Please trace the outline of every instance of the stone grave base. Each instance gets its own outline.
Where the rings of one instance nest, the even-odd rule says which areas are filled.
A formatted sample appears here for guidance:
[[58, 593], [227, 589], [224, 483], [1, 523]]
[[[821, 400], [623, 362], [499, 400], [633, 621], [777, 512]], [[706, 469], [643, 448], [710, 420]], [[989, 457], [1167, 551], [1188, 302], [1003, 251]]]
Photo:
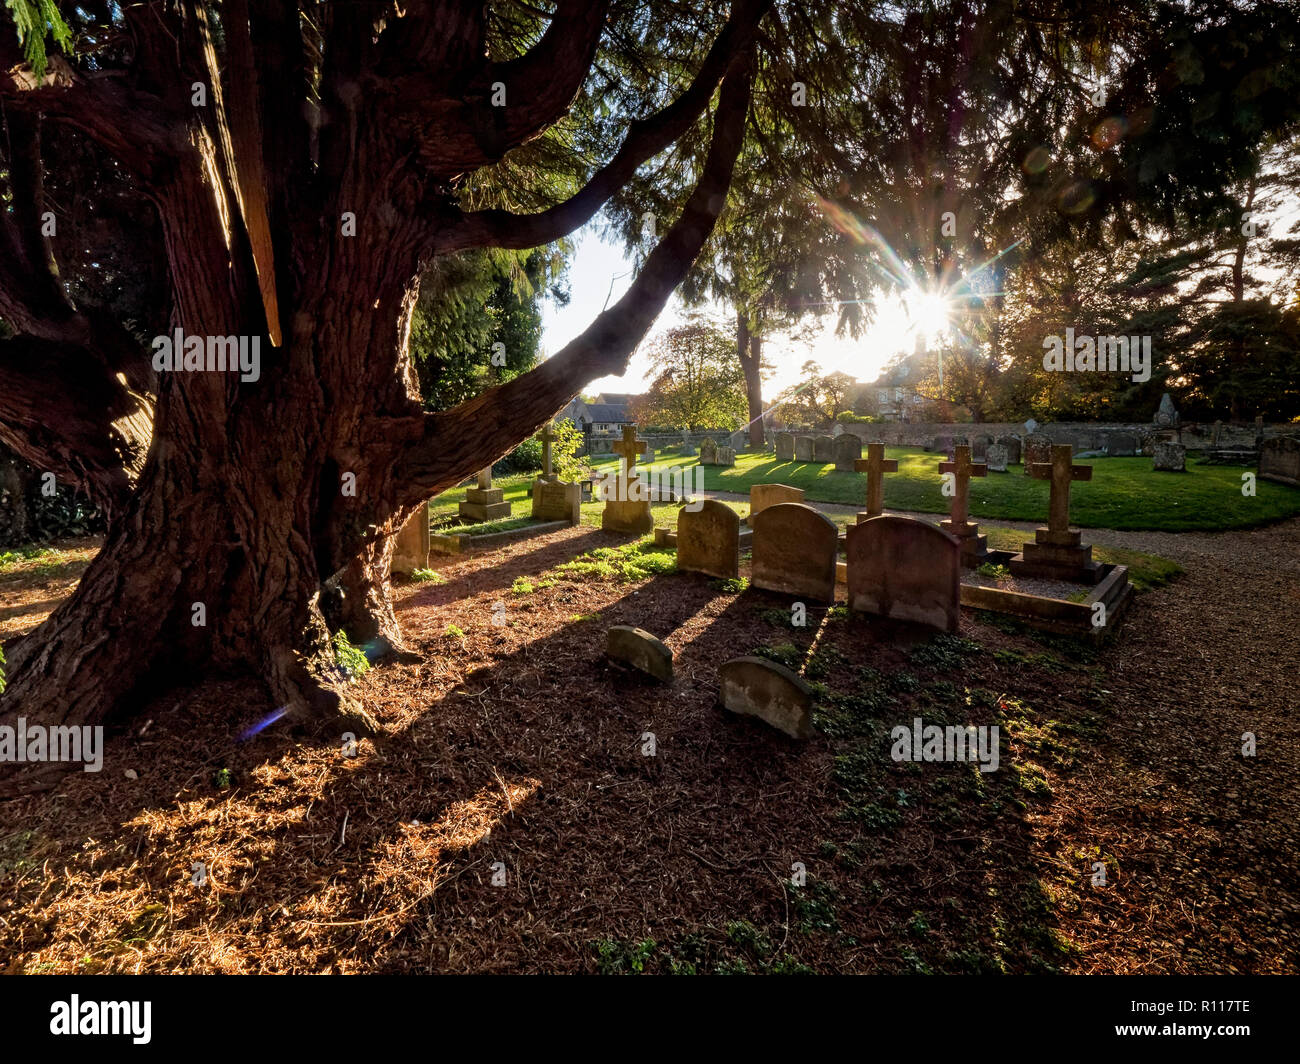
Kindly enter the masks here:
[[[1112, 629], [1132, 598], [1134, 589], [1129, 580], [1127, 566], [1106, 564], [1098, 566], [1099, 578], [1083, 601], [1079, 602], [962, 583], [960, 589], [961, 606], [1010, 615], [1034, 627], [1064, 634], [1101, 638]], [[1106, 622], [1105, 626], [1094, 626], [1094, 605], [1097, 601], [1106, 604]]]
[[511, 513], [511, 505], [504, 501], [504, 490], [493, 488], [487, 489], [471, 488], [466, 491], [466, 500], [459, 504], [458, 511], [460, 517], [468, 523], [479, 523], [509, 517]]
[[1013, 556], [1007, 564], [1012, 573], [1019, 576], [1057, 579], [1086, 584], [1096, 584], [1102, 579], [1101, 566], [1091, 558], [1091, 546], [1082, 545], [1080, 531], [1054, 532], [1041, 526], [1036, 530], [1034, 543], [1025, 543], [1022, 553]]
[[992, 556], [987, 546], [987, 535], [978, 533], [978, 524], [969, 521], [957, 526], [951, 519], [945, 519], [939, 522], [939, 528], [956, 538], [960, 546], [960, 562], [963, 567], [973, 569], [989, 562]]
[[[654, 545], [675, 548], [677, 544], [677, 534], [675, 530], [665, 526], [655, 526], [654, 531]], [[751, 549], [752, 545], [753, 531], [741, 525], [739, 536], [739, 548], [741, 552]]]

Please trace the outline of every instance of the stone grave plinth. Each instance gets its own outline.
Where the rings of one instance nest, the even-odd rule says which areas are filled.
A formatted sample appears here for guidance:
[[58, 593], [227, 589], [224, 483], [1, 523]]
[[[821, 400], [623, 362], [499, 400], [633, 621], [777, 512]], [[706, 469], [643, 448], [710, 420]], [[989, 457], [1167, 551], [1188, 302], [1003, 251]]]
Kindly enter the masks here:
[[1069, 506], [1070, 484], [1074, 481], [1086, 481], [1092, 478], [1092, 466], [1074, 466], [1070, 444], [1052, 446], [1050, 463], [1032, 463], [1029, 474], [1038, 479], [1049, 479], [1051, 483], [1049, 525], [1036, 530], [1034, 542], [1024, 544], [1022, 553], [1011, 558], [1008, 565], [1012, 573], [1019, 576], [1052, 578], [1093, 585], [1102, 577], [1101, 567], [1091, 558], [1091, 545], [1082, 545], [1080, 532], [1069, 527]]
[[461, 519], [469, 523], [480, 523], [509, 517], [511, 513], [511, 505], [504, 501], [504, 490], [491, 487], [491, 470], [489, 466], [479, 473], [477, 487], [468, 489], [465, 500], [458, 505], [458, 513]]

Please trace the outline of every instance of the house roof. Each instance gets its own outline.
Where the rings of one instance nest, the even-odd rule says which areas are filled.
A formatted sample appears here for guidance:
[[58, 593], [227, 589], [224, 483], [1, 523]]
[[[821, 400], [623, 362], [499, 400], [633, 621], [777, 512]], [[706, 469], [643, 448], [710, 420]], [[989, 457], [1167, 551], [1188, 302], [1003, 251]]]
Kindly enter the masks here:
[[623, 423], [628, 421], [626, 408], [625, 404], [598, 403], [596, 404], [586, 404], [585, 411], [593, 422], [610, 423]]
[[609, 393], [601, 392], [597, 396], [598, 403], [602, 404], [626, 407], [636, 396], [631, 394], [617, 393]]

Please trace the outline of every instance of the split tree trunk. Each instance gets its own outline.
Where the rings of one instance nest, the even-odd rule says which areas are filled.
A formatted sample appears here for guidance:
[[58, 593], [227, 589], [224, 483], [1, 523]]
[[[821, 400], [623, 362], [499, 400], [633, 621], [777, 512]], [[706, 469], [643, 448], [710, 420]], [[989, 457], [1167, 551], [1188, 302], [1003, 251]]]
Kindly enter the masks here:
[[737, 310], [737, 352], [745, 380], [749, 427], [750, 448], [758, 450], [765, 445], [761, 372], [762, 336], [750, 330], [744, 310]]

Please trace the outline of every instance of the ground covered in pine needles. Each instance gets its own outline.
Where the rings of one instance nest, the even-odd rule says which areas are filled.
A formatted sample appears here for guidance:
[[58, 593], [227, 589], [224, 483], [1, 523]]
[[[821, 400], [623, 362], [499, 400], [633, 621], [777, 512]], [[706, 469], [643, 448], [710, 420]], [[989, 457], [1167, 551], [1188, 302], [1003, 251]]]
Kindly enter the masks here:
[[[356, 680], [356, 690], [385, 730], [356, 744], [294, 736], [275, 724], [239, 741], [274, 709], [252, 681], [204, 677], [149, 704], [110, 742], [102, 773], [72, 773], [55, 792], [0, 804], [0, 970], [18, 972], [1279, 972], [1300, 970], [1296, 669], [1300, 606], [1300, 520], [1250, 532], [1143, 535], [1141, 544], [1187, 569], [1174, 583], [1142, 593], [1102, 647], [1031, 631], [967, 610], [959, 638], [828, 609], [810, 609], [806, 628], [791, 627], [789, 598], [674, 571], [673, 556], [582, 526], [441, 563], [436, 577], [396, 587], [398, 616], [421, 663], [378, 666]], [[800, 743], [715, 706], [719, 663], [752, 652], [798, 667], [819, 692], [818, 738]], [[923, 723], [999, 726], [1000, 767], [891, 761], [891, 727]], [[67, 544], [66, 569], [40, 573], [34, 558], [0, 579], [2, 638], [28, 631], [71, 586], [94, 546]], [[611, 667], [602, 654], [610, 625], [635, 624], [663, 637], [676, 654], [676, 681], [660, 687]], [[1103, 531], [1089, 538], [1123, 548], [1133, 537]], [[1242, 756], [1243, 733], [1256, 736], [1256, 755]]]

